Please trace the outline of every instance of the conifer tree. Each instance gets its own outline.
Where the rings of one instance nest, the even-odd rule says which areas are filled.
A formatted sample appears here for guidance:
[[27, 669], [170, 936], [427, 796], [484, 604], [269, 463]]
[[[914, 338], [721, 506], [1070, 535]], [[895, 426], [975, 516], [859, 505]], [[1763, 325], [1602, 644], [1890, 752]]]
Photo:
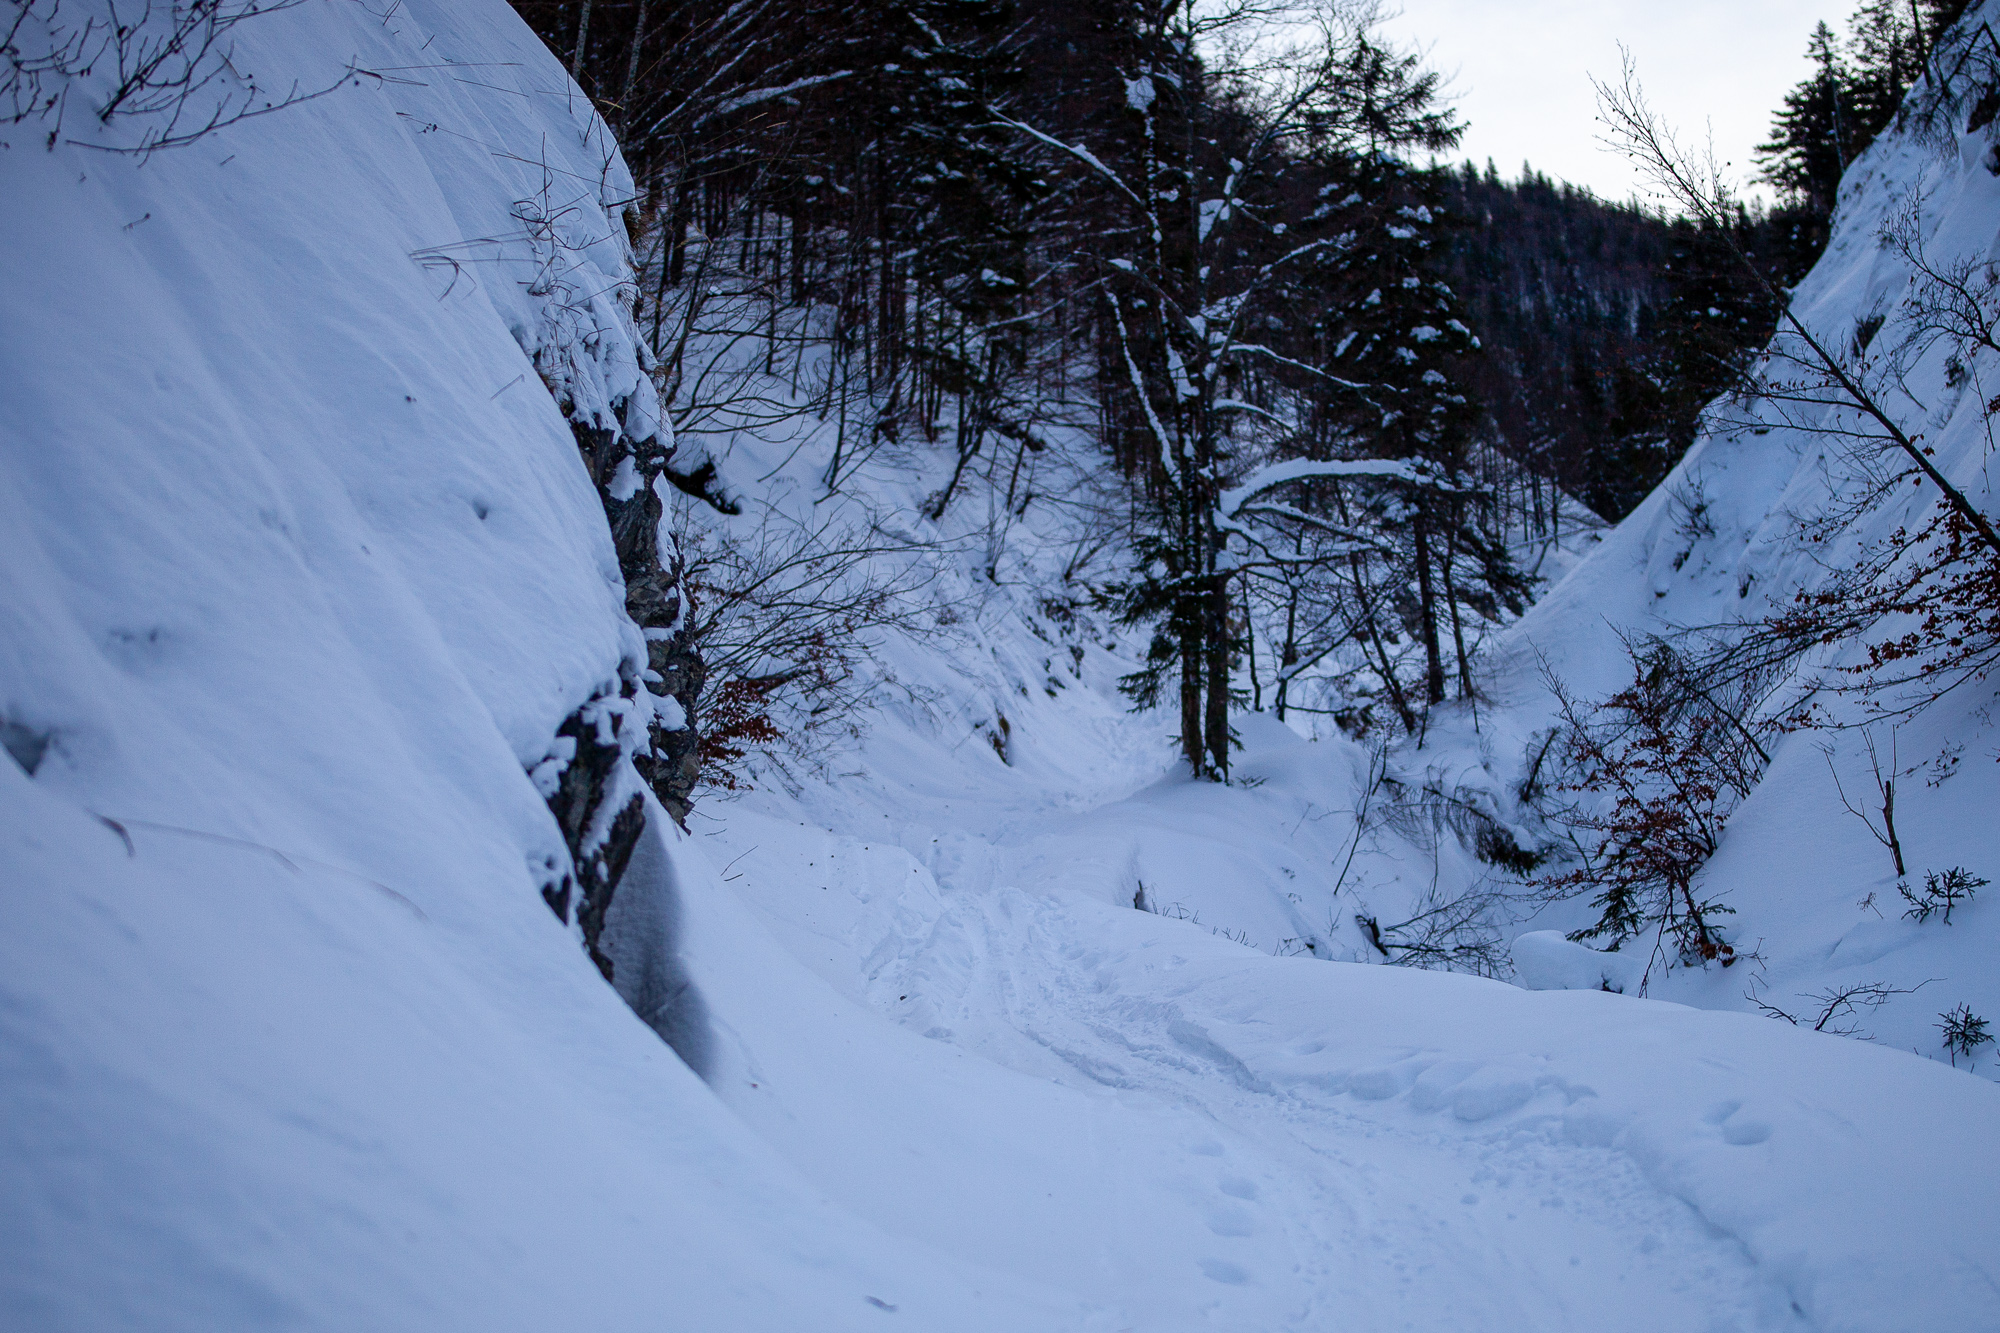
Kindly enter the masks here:
[[1276, 367], [1321, 380], [1332, 373], [1277, 347], [1303, 313], [1283, 296], [1300, 273], [1353, 242], [1301, 212], [1311, 197], [1297, 188], [1308, 164], [1412, 143], [1441, 149], [1456, 141], [1457, 126], [1436, 104], [1436, 78], [1338, 13], [1324, 13], [1317, 41], [1267, 72], [1210, 70], [1197, 56], [1203, 38], [1222, 37], [1176, 5], [1133, 9], [1133, 66], [1122, 93], [1136, 134], [1109, 158], [1022, 124], [1023, 132], [1056, 148], [1120, 210], [1123, 246], [1103, 259], [1110, 363], [1143, 442], [1141, 480], [1149, 512], [1136, 542], [1141, 567], [1120, 592], [1126, 617], [1157, 626], [1146, 667], [1124, 682], [1141, 706], [1160, 698], [1169, 679], [1177, 685], [1182, 753], [1194, 775], [1227, 778], [1231, 742], [1232, 673], [1236, 648], [1220, 504], [1237, 459], [1237, 419], [1247, 413], [1282, 423], [1289, 448], [1305, 435], [1300, 422], [1260, 408], [1237, 390]]
[[1785, 193], [1805, 200], [1821, 215], [1830, 215], [1842, 173], [1858, 151], [1855, 140], [1860, 130], [1853, 80], [1832, 29], [1823, 21], [1816, 26], [1808, 42], [1807, 55], [1818, 71], [1786, 95], [1783, 108], [1774, 116], [1772, 138], [1756, 150], [1765, 161], [1764, 178]]
[[[1466, 390], [1467, 360], [1480, 343], [1461, 317], [1456, 294], [1439, 274], [1447, 250], [1440, 237], [1446, 225], [1439, 178], [1376, 155], [1355, 160], [1330, 189], [1347, 204], [1330, 211], [1360, 237], [1351, 252], [1327, 267], [1345, 269], [1350, 292], [1330, 302], [1322, 317], [1334, 379], [1322, 381], [1319, 410], [1343, 452], [1356, 457], [1421, 460], [1428, 465], [1426, 484], [1375, 485], [1372, 497], [1342, 500], [1367, 506], [1374, 526], [1394, 537], [1401, 559], [1379, 563], [1383, 578], [1415, 590], [1414, 600], [1404, 596], [1406, 627], [1424, 649], [1423, 702], [1436, 705], [1448, 697], [1445, 635], [1449, 632], [1461, 697], [1473, 694], [1465, 623], [1469, 613], [1496, 618], [1502, 606], [1518, 611], [1526, 586], [1491, 529], [1470, 458], [1481, 415]], [[1394, 603], [1386, 587], [1376, 603]]]
[[1824, 20], [1815, 26], [1806, 51], [1817, 72], [1790, 91], [1773, 121], [1772, 138], [1756, 150], [1763, 163], [1763, 179], [1822, 218], [1830, 216], [1842, 173], [1896, 117], [1906, 93], [1923, 73], [1926, 59], [1940, 37], [1964, 12], [1966, 0], [1863, 0], [1848, 22], [1848, 39], [1841, 43]]

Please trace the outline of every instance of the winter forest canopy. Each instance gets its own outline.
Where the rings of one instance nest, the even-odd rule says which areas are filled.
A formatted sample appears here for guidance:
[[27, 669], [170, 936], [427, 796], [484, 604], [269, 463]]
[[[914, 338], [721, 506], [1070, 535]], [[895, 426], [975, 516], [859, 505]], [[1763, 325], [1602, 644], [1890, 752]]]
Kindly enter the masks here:
[[[1448, 160], [1463, 126], [1420, 57], [1388, 46], [1368, 3], [1054, 5], [1028, 0], [833, 6], [522, 1], [517, 7], [602, 108], [639, 182], [628, 219], [641, 266], [633, 317], [648, 334], [668, 412], [683, 437], [732, 432], [778, 408], [695, 351], [717, 338], [787, 381], [791, 404], [840, 422], [826, 489], [881, 443], [919, 439], [956, 457], [925, 510], [935, 522], [981, 473], [1013, 511], [1078, 499], [1034, 494], [1035, 462], [1057, 430], [1084, 441], [1117, 476], [1103, 521], [1123, 529], [1138, 568], [1067, 567], [1062, 591], [1154, 629], [1148, 662], [1125, 683], [1139, 704], [1177, 697], [1181, 752], [1196, 773], [1227, 774], [1231, 700], [1333, 714], [1355, 735], [1391, 723], [1414, 735], [1429, 706], [1474, 694], [1470, 657], [1485, 633], [1523, 609], [1538, 572], [1520, 544], [1558, 540], [1566, 501], [1588, 507], [1582, 521], [1622, 519], [1686, 452], [1708, 402], [1744, 384], [1787, 290], [1819, 258], [1840, 173], [1891, 120], [1962, 3], [1863, 4], [1843, 42], [1822, 23], [1809, 46], [1820, 73], [1787, 96], [1760, 159], [1779, 206], [1647, 209], [1605, 202], [1524, 168], [1518, 180]], [[761, 726], [772, 674], [823, 684], [823, 663], [714, 682], [733, 729]]]
[[1995, 801], [2000, 799], [2000, 534], [1992, 485], [2000, 395], [2000, 0], [1872, 0], [1799, 36], [1809, 64], [1744, 174], [1653, 110], [1643, 49], [1593, 72], [1602, 140], [1648, 181], [1643, 203], [1462, 156], [1466, 122], [1439, 72], [1362, 0], [9, 0], [0, 6], [0, 786], [0, 884], [16, 909], [0, 978], [0, 1324], [30, 1328], [1390, 1329], [1998, 1330]]

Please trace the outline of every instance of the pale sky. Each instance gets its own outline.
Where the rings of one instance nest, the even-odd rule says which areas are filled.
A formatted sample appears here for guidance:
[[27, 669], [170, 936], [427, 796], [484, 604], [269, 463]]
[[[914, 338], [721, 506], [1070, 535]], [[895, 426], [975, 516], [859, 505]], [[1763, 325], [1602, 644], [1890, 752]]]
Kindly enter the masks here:
[[1842, 37], [1854, 0], [1399, 0], [1404, 12], [1386, 26], [1403, 44], [1429, 48], [1430, 63], [1447, 76], [1469, 130], [1459, 154], [1483, 165], [1490, 155], [1505, 179], [1518, 178], [1524, 157], [1546, 175], [1587, 186], [1601, 196], [1622, 202], [1638, 190], [1638, 179], [1622, 159], [1598, 144], [1591, 76], [1614, 82], [1619, 70], [1618, 42], [1630, 48], [1651, 104], [1692, 143], [1711, 130], [1717, 156], [1753, 194], [1769, 195], [1749, 182], [1756, 169], [1750, 150], [1768, 137], [1770, 120], [1785, 92], [1811, 72], [1803, 53], [1813, 24], [1824, 18]]

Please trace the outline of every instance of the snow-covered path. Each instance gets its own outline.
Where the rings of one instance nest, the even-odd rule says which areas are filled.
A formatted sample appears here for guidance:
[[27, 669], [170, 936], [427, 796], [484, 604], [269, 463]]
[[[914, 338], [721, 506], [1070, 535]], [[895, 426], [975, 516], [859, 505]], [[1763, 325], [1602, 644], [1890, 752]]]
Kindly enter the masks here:
[[[766, 969], [755, 1002], [722, 969], [702, 965], [698, 919], [691, 951], [728, 1051], [709, 1075], [719, 1093], [837, 1201], [893, 1233], [1101, 1302], [1113, 1328], [1670, 1329], [2000, 1327], [1990, 1267], [1973, 1235], [1992, 1234], [1992, 1206], [1969, 1181], [1949, 1182], [1949, 1144], [1910, 1140], [1909, 1123], [2000, 1124], [1988, 1086], [1910, 1057], [1752, 1019], [1592, 992], [1534, 993], [1472, 978], [1269, 955], [1196, 922], [1130, 909], [1134, 875], [1228, 876], [1203, 901], [1269, 913], [1260, 881], [1290, 864], [1319, 878], [1353, 822], [1299, 817], [1313, 793], [1333, 805], [1349, 754], [1298, 741], [1248, 760], [1265, 781], [1248, 792], [1166, 782], [1081, 813], [1015, 782], [846, 807], [869, 841], [736, 809], [701, 843], [776, 938], [842, 999], [822, 1020], [810, 988], [776, 998]], [[1901, 1292], [1884, 1279], [1943, 1238], [1933, 1288]]]
[[[1172, 1143], [1152, 1146], [1148, 1213], [1178, 1213], [1180, 1249], [1142, 1289], [1152, 1293], [1139, 1326], [1600, 1329], [1614, 1308], [1621, 1328], [1740, 1327], [1756, 1298], [1753, 1268], [1738, 1245], [1712, 1231], [1686, 1204], [1659, 1194], [1619, 1153], [1565, 1141], [1560, 1130], [1572, 1091], [1553, 1081], [1533, 1090], [1506, 1070], [1468, 1095], [1462, 1082], [1487, 1067], [1412, 1046], [1382, 1047], [1375, 1077], [1361, 1091], [1309, 1068], [1327, 1048], [1371, 1045], [1333, 1005], [1295, 1025], [1230, 999], [1243, 964], [1232, 946], [1151, 926], [1125, 933], [1110, 911], [1008, 889], [973, 895], [946, 889], [952, 919], [876, 984], [903, 972], [947, 1018], [952, 1041], [1008, 1066], [1059, 1082], [1116, 1091], [1118, 1102], [1155, 1110]], [[1270, 960], [1286, 986], [1310, 1006], [1319, 962]], [[1420, 1071], [1424, 1086], [1398, 1096]]]

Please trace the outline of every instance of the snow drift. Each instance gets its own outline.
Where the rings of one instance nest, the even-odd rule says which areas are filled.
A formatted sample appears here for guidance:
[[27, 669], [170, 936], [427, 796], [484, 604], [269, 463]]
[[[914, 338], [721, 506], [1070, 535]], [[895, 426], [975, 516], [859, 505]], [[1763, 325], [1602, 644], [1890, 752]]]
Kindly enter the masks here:
[[[630, 187], [595, 113], [505, 4], [403, 4], [385, 17], [356, 3], [315, 1], [237, 25], [237, 65], [333, 93], [145, 159], [94, 151], [19, 128], [0, 160], [0, 267], [11, 315], [1, 336], [0, 701], [13, 760], [0, 765], [9, 931], [0, 968], [1, 1322], [20, 1328], [827, 1328], [879, 1323], [878, 1300], [934, 1327], [1063, 1326], [1065, 1308], [891, 1243], [827, 1205], [731, 1115], [611, 993], [536, 893], [534, 871], [564, 853], [560, 835], [529, 775], [564, 718], [644, 649], [629, 620], [602, 511], [530, 352], [573, 337], [571, 389], [589, 410], [644, 384], [609, 297], [626, 259], [616, 208]], [[580, 298], [553, 312], [549, 265], [562, 259]], [[540, 245], [549, 217], [570, 234], [562, 256]]]

